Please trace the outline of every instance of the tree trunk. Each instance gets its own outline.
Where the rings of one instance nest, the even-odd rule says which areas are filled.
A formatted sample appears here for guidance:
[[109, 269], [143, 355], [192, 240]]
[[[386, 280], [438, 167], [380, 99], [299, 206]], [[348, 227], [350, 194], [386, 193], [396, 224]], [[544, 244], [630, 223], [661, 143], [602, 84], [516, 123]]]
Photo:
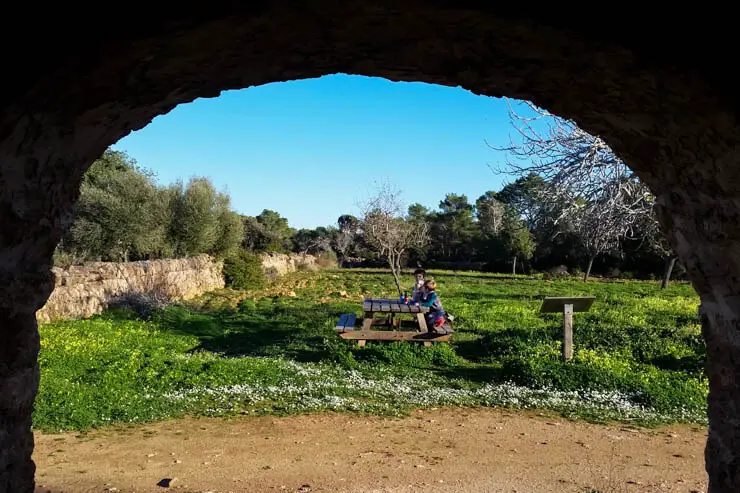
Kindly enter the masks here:
[[389, 263], [392, 273], [393, 277], [398, 293], [399, 299], [402, 293], [401, 289], [399, 276], [400, 272], [400, 266], [398, 260], [394, 257], [390, 255], [389, 259]]
[[669, 283], [672, 272], [676, 261], [676, 257], [670, 257], [667, 261], [665, 270], [661, 285], [661, 289], [665, 289]]
[[718, 298], [714, 301], [708, 301], [714, 297], [704, 294], [699, 311], [702, 321], [702, 332], [707, 344], [707, 372], [709, 380], [708, 412], [709, 424], [708, 439], [705, 450], [705, 467], [709, 476], [709, 492], [726, 492], [737, 491], [740, 484], [740, 463], [739, 459], [740, 445], [740, 368], [737, 364], [740, 360], [740, 340], [737, 335], [740, 331], [740, 304], [736, 296], [733, 300]]
[[515, 276], [516, 274], [517, 258], [515, 255], [513, 258], [513, 267], [512, 272]]
[[590, 275], [594, 259], [594, 257], [589, 257], [589, 259], [587, 269], [584, 275], [583, 282], [587, 281]]

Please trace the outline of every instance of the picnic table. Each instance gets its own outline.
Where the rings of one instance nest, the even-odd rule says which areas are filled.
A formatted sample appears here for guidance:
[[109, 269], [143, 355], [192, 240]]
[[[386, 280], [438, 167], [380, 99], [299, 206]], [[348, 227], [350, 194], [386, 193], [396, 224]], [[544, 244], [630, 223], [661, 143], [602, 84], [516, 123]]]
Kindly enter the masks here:
[[[394, 327], [399, 327], [401, 322], [400, 318], [396, 318], [395, 314], [401, 314], [406, 313], [413, 314], [418, 326], [418, 331], [423, 332], [428, 332], [426, 321], [424, 314], [429, 313], [429, 308], [416, 305], [410, 305], [405, 303], [401, 303], [399, 299], [381, 299], [365, 298], [363, 304], [364, 315], [362, 329], [369, 329], [373, 325], [390, 325]], [[379, 320], [374, 317], [376, 313], [386, 314], [386, 319], [389, 323], [384, 323], [383, 317]]]
[[[434, 342], [445, 342], [450, 340], [450, 334], [445, 330], [438, 332], [429, 330], [426, 323], [425, 315], [431, 309], [422, 306], [406, 304], [397, 299], [375, 298], [365, 298], [363, 302], [363, 310], [364, 314], [360, 330], [355, 330], [356, 314], [342, 314], [336, 328], [342, 338], [358, 341], [358, 345], [363, 346], [367, 340], [403, 340], [415, 342], [422, 342], [425, 346], [429, 346]], [[408, 323], [400, 318], [404, 313], [412, 316], [414, 320]], [[373, 327], [380, 327], [382, 330], [374, 330]], [[413, 330], [399, 330], [404, 328], [410, 328]]]

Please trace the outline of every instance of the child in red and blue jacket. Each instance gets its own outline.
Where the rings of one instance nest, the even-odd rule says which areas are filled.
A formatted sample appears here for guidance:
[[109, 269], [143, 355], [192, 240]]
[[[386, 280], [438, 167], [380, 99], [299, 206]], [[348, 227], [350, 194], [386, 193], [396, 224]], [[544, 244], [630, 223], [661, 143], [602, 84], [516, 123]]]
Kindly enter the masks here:
[[424, 293], [420, 302], [420, 306], [427, 307], [431, 309], [425, 316], [428, 328], [438, 328], [445, 324], [445, 316], [446, 314], [439, 297], [436, 292], [436, 282], [433, 280], [426, 280], [424, 284]]

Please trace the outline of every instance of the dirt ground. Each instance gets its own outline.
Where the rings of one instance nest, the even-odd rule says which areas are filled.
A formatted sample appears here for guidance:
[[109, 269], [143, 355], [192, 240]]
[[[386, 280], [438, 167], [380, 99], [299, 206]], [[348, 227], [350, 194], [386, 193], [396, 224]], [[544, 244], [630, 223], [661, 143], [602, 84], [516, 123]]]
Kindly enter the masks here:
[[521, 412], [490, 409], [444, 409], [416, 411], [411, 417], [397, 419], [331, 414], [312, 415], [284, 418], [188, 419], [96, 431], [86, 434], [36, 435], [37, 492], [165, 492], [168, 478], [170, 491], [224, 493], [229, 492], [452, 492], [679, 492], [706, 491], [703, 450], [707, 429], [694, 426], [678, 426], [656, 429], [635, 429], [620, 425], [602, 426]]

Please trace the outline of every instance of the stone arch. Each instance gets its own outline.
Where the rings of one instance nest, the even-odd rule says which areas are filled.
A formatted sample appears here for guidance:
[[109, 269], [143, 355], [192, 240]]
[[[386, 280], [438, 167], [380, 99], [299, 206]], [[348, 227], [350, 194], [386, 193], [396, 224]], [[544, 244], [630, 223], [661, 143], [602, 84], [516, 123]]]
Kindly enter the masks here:
[[[580, 13], [538, 11], [535, 15], [524, 7], [490, 7], [490, 2], [417, 0], [404, 5], [388, 0], [334, 2], [330, 0], [253, 2], [245, 7], [213, 0], [179, 3], [177, 12], [152, 12], [146, 3], [129, 2], [126, 12], [69, 14], [62, 11], [22, 17], [0, 35], [10, 49], [5, 66], [17, 68], [0, 97], [0, 420], [0, 491], [29, 492], [33, 490], [31, 412], [38, 381], [38, 334], [34, 314], [51, 292], [51, 255], [64, 227], [83, 172], [104, 149], [132, 130], [145, 126], [152, 118], [194, 98], [215, 96], [222, 90], [340, 72], [464, 87], [477, 93], [531, 100], [562, 116], [574, 119], [585, 129], [604, 138], [654, 190], [661, 205], [661, 221], [702, 298], [703, 332], [708, 344], [710, 387], [709, 409], [710, 431], [706, 453], [711, 492], [736, 491], [740, 482], [740, 236], [740, 168], [736, 164], [740, 151], [735, 95], [714, 63], [722, 54], [715, 43], [725, 30], [712, 19], [713, 38], [687, 36], [687, 26], [702, 25], [695, 11], [690, 19], [662, 19], [626, 10], [589, 23], [575, 19]], [[29, 32], [37, 39], [24, 47], [19, 44]]]

